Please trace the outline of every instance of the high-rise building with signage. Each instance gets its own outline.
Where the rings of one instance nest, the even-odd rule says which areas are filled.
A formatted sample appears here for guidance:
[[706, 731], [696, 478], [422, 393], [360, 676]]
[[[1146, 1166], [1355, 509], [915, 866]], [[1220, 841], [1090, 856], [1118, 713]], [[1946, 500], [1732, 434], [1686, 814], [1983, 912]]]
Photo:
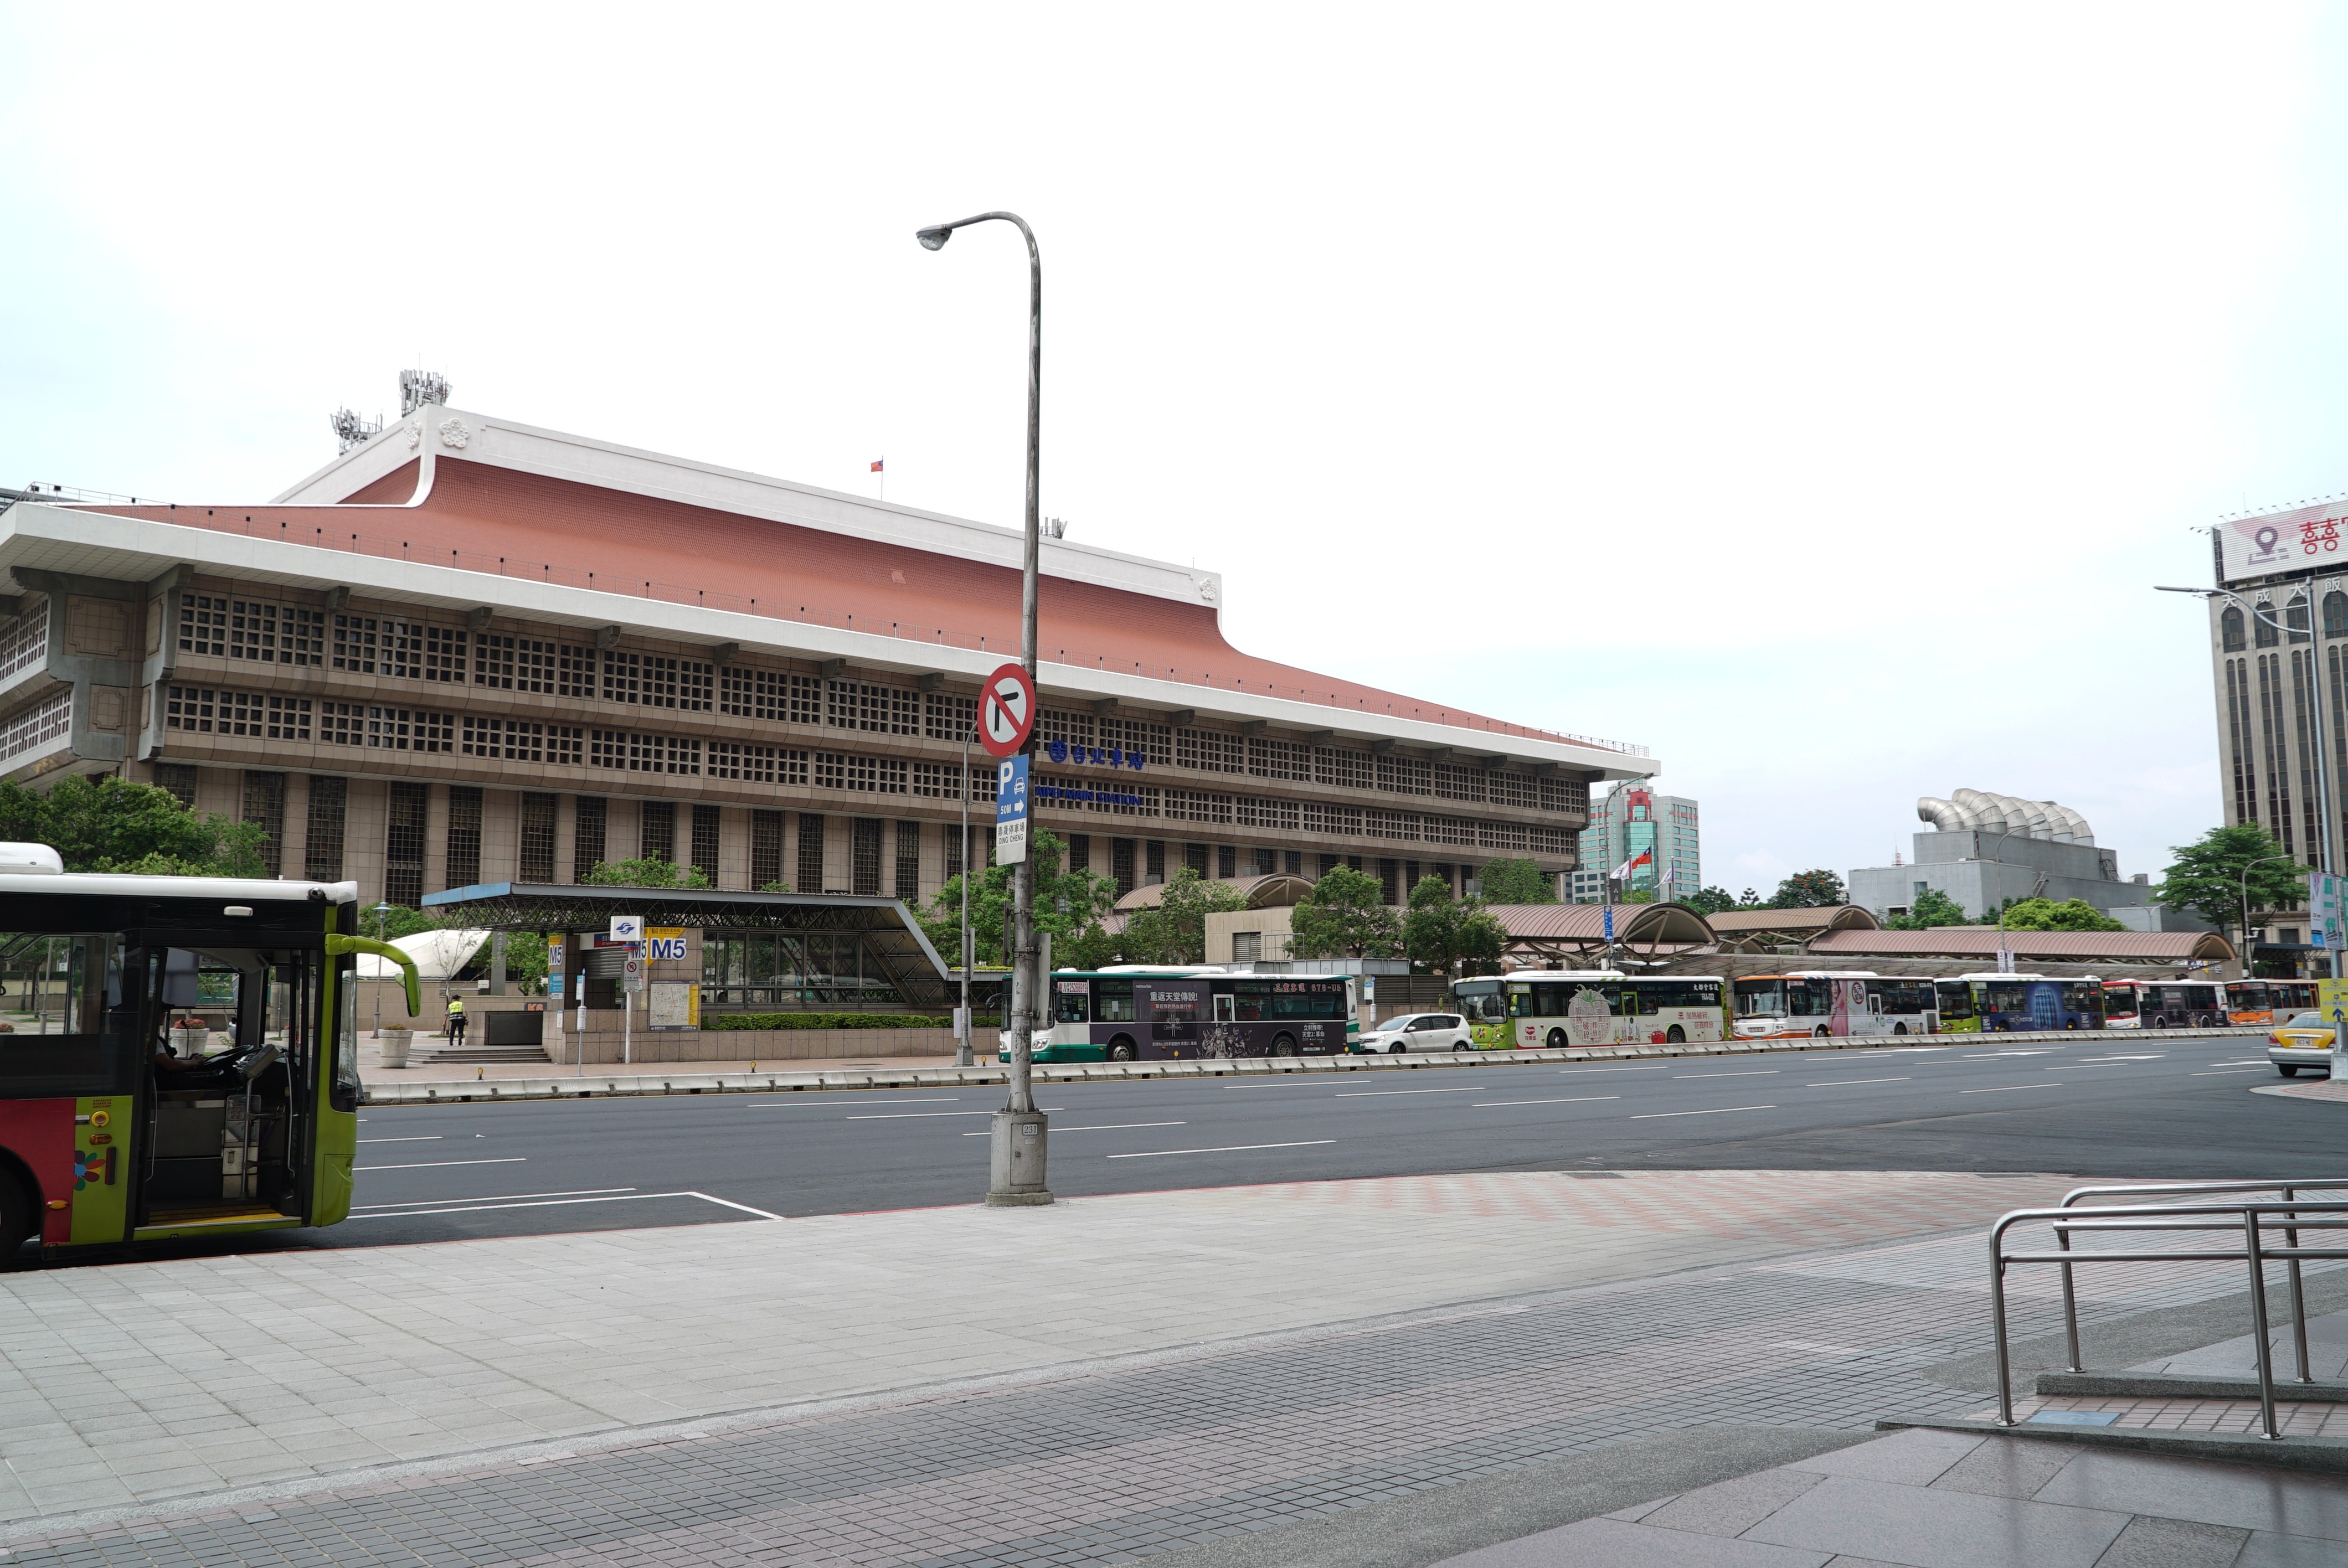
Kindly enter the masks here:
[[1580, 867], [1571, 882], [1573, 902], [1602, 902], [1607, 895], [1606, 882], [1626, 865], [1631, 868], [1613, 889], [1614, 894], [1650, 893], [1662, 901], [1689, 896], [1703, 886], [1697, 803], [1691, 798], [1656, 794], [1642, 780], [1610, 792], [1593, 804], [1591, 824], [1580, 837]]

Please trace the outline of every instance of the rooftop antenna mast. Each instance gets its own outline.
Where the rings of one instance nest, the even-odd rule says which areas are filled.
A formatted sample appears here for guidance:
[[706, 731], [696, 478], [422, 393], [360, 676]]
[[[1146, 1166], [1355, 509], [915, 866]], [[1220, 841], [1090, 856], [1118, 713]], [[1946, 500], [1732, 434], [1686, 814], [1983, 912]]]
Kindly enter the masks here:
[[427, 405], [446, 405], [452, 389], [446, 377], [438, 373], [417, 370], [402, 370], [399, 379], [402, 403], [402, 417], [406, 416]]

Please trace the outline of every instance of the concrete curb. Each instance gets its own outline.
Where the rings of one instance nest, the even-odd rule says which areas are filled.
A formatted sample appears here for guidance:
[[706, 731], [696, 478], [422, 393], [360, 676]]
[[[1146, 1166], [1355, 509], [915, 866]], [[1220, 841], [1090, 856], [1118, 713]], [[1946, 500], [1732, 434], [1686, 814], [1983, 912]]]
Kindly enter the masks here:
[[1987, 1421], [1882, 1419], [1876, 1422], [1877, 1430], [1917, 1429], [1948, 1430], [1984, 1436], [2017, 1437], [2185, 1458], [2213, 1460], [2322, 1473], [2348, 1474], [2348, 1443], [2335, 1439], [2317, 1439], [2286, 1436], [2271, 1440], [2257, 1437], [2073, 1426], [2024, 1422], [2011, 1428]]
[[[2256, 1400], [2261, 1397], [2256, 1378], [2218, 1378], [2161, 1373], [2076, 1373], [2055, 1371], [2038, 1374], [2034, 1392], [2043, 1397], [2221, 1399]], [[2278, 1401], [2310, 1403], [2348, 1403], [2348, 1382], [2320, 1379], [2302, 1385], [2278, 1370], [2273, 1389]]]
[[[2080, 1040], [2082, 1030], [1924, 1036], [1866, 1036], [1627, 1046], [1593, 1050], [1515, 1050], [1401, 1055], [1230, 1059], [1035, 1066], [1034, 1081], [1040, 1085], [1174, 1078], [1204, 1078], [1498, 1067], [1666, 1058], [1749, 1055], [1826, 1050], [1960, 1049], [1969, 1045]], [[364, 1103], [374, 1105], [576, 1099], [580, 1098], [858, 1090], [879, 1088], [1000, 1086], [1007, 1083], [1008, 1067], [993, 1063], [967, 1068], [880, 1068], [803, 1073], [584, 1075], [521, 1079], [366, 1083]], [[2262, 1029], [2091, 1031], [2116, 1044], [2155, 1039], [2240, 1038], [2264, 1034]]]

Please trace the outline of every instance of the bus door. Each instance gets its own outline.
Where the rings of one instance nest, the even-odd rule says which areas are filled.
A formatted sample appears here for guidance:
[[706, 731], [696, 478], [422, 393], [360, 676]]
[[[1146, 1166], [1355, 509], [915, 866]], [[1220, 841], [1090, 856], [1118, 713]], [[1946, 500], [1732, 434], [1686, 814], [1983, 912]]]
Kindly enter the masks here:
[[1091, 1023], [1093, 982], [1087, 979], [1060, 979], [1053, 981], [1055, 1005], [1049, 1043], [1054, 1046], [1086, 1045], [1092, 1043]]
[[296, 1222], [311, 1212], [321, 1068], [325, 1060], [321, 1027], [324, 953], [314, 946], [231, 947], [209, 932], [145, 933], [149, 960], [148, 1051], [136, 1076], [142, 1091], [135, 1211], [139, 1227], [182, 1230], [211, 1222], [281, 1215]]
[[1211, 983], [1211, 1017], [1202, 1034], [1200, 1052], [1205, 1057], [1235, 1058], [1251, 1054], [1248, 1048], [1247, 1031], [1241, 1028], [1239, 1019], [1239, 999], [1231, 982]]

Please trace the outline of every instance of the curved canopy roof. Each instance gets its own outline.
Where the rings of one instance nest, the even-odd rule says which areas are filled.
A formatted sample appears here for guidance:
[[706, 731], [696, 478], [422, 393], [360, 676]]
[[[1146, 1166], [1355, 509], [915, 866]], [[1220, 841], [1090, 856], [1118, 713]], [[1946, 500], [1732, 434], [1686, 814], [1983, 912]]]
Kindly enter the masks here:
[[1584, 952], [1606, 945], [1606, 916], [1612, 911], [1613, 941], [1620, 946], [1681, 948], [1711, 944], [1715, 938], [1703, 914], [1678, 902], [1622, 905], [1495, 905], [1488, 910], [1509, 931], [1512, 948], [1540, 954]]
[[[1295, 905], [1312, 891], [1313, 884], [1303, 876], [1282, 873], [1222, 879], [1221, 885], [1240, 890], [1245, 897], [1248, 909]], [[1138, 909], [1158, 907], [1162, 901], [1165, 884], [1155, 883], [1135, 887], [1117, 900], [1115, 908], [1129, 913]]]
[[[2009, 931], [2003, 933], [2003, 948], [2024, 958], [2091, 962], [2098, 958], [2137, 963], [2224, 962], [2237, 956], [2230, 942], [2215, 932], [2130, 932]], [[1810, 956], [1849, 958], [1877, 955], [1888, 957], [1993, 958], [2000, 950], [2001, 934], [1994, 927], [1962, 926], [1918, 931], [1836, 930], [1820, 937], [1807, 946]]]

